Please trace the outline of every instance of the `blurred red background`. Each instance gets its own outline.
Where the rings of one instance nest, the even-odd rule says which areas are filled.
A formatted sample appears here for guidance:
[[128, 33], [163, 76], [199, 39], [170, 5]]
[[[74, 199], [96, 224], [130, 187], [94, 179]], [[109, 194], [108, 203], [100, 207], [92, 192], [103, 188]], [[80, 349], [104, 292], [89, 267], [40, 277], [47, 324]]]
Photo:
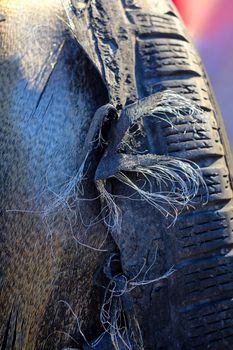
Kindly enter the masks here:
[[222, 112], [225, 124], [232, 148], [233, 150], [233, 126], [232, 122], [233, 114], [233, 0], [173, 0], [177, 7], [192, 37], [201, 56], [212, 84], [216, 96]]

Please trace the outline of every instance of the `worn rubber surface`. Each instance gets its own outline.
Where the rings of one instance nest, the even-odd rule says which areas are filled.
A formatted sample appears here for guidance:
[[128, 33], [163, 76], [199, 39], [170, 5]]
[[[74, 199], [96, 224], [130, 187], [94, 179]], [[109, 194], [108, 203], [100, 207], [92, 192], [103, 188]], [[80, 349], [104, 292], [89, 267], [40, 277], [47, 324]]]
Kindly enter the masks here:
[[[164, 13], [147, 12], [146, 8], [134, 6], [133, 2], [125, 2], [125, 10], [130, 23], [136, 27], [136, 43], [135, 47], [137, 88], [140, 98], [165, 89], [170, 89], [191, 99], [205, 110], [202, 121], [198, 123], [196, 136], [188, 126], [182, 123], [173, 128], [167, 124], [154, 127], [150, 124], [150, 145], [159, 153], [194, 160], [202, 168], [210, 195], [208, 206], [201, 205], [180, 215], [174, 227], [169, 229], [160, 227], [156, 228], [156, 236], [162, 251], [161, 270], [166, 271], [173, 263], [178, 270], [169, 280], [162, 284], [159, 291], [153, 289], [146, 295], [139, 297], [140, 308], [146, 307], [141, 313], [143, 329], [145, 329], [145, 343], [147, 349], [231, 349], [233, 338], [232, 290], [233, 286], [232, 264], [233, 222], [232, 190], [229, 172], [231, 154], [227, 154], [227, 142], [213, 102], [213, 97], [199, 58], [185, 31], [180, 19], [172, 9]], [[140, 234], [147, 235], [146, 229]], [[123, 234], [127, 235], [128, 227]], [[183, 129], [188, 130], [183, 135]], [[155, 316], [150, 318], [152, 312]], [[127, 260], [127, 252], [124, 259]], [[149, 239], [148, 244], [153, 242]]]
[[[122, 271], [129, 278], [134, 278], [146, 258], [147, 269], [151, 264], [158, 248], [157, 262], [150, 271], [150, 278], [161, 275], [173, 265], [177, 272], [159, 284], [137, 288], [131, 293], [134, 303], [133, 310], [140, 325], [146, 350], [232, 349], [233, 335], [233, 260], [232, 249], [233, 245], [232, 168], [229, 147], [221, 118], [200, 60], [174, 8], [165, 0], [117, 0], [112, 3], [102, 0], [91, 3], [84, 14], [73, 18], [74, 26], [73, 30], [79, 43], [96, 67], [107, 87], [111, 104], [125, 105], [152, 94], [169, 89], [194, 101], [205, 111], [195, 128], [195, 134], [189, 123], [179, 122], [174, 129], [166, 123], [153, 123], [148, 121], [146, 131], [151, 153], [178, 157], [194, 161], [201, 167], [210, 194], [208, 204], [196, 204], [194, 209], [185, 210], [179, 215], [175, 225], [169, 226], [168, 221], [148, 205], [123, 199], [117, 201], [123, 212], [122, 230], [120, 234], [113, 234], [106, 248], [120, 251]], [[46, 170], [52, 159], [72, 174], [74, 169], [80, 166], [80, 157], [73, 148], [82, 149], [91, 118], [97, 108], [108, 101], [106, 92], [98, 74], [75, 45], [58, 34], [58, 41], [50, 40], [56, 46], [50, 57], [37, 55], [38, 63], [33, 69], [33, 39], [29, 50], [17, 59], [12, 58], [7, 29], [3, 29], [1, 33], [3, 40], [1, 78], [5, 88], [2, 100], [1, 114], [4, 122], [2, 158], [3, 162], [1, 174], [5, 185], [2, 197], [2, 252], [1, 263], [3, 270], [1, 281], [1, 349], [61, 349], [82, 344], [75, 317], [59, 300], [67, 301], [83, 323], [83, 330], [91, 340], [101, 332], [98, 316], [102, 293], [94, 285], [94, 275], [108, 253], [97, 253], [78, 245], [74, 249], [65, 215], [59, 215], [55, 223], [56, 239], [51, 246], [44, 238], [47, 233], [40, 218], [22, 213], [8, 213], [5, 209], [21, 209], [19, 202], [23, 202], [42, 191], [40, 187], [45, 180]], [[88, 244], [99, 246], [106, 234], [101, 222], [89, 231]], [[92, 220], [100, 209], [100, 203], [84, 204], [85, 214]], [[113, 194], [127, 194], [127, 188], [116, 181], [110, 181]], [[17, 10], [6, 12], [6, 26], [10, 18], [21, 25]], [[97, 195], [93, 181], [86, 181], [86, 191], [91, 198]], [[50, 180], [68, 181], [61, 176], [60, 168], [56, 167]], [[43, 154], [48, 148], [47, 139], [53, 135], [55, 152]], [[68, 134], [74, 127], [82, 141], [78, 142]], [[31, 182], [24, 179], [33, 177], [36, 190], [28, 195]], [[83, 117], [80, 132], [80, 124], [74, 126], [72, 116]], [[86, 238], [86, 231], [80, 223], [78, 238]], [[78, 71], [77, 56], [83, 66], [82, 74]], [[8, 141], [17, 131], [21, 131], [12, 143]], [[17, 120], [18, 115], [28, 116], [29, 120]], [[65, 149], [61, 137], [66, 141], [68, 136], [70, 141]], [[56, 26], [49, 21], [53, 33], [57, 34]], [[49, 41], [40, 53], [49, 51]], [[32, 72], [27, 80], [33, 85], [28, 85], [25, 72]], [[40, 122], [40, 118], [48, 121], [45, 127]], [[79, 99], [80, 104], [77, 112], [75, 99]], [[36, 150], [32, 157], [30, 149], [34, 145]], [[28, 145], [21, 142], [25, 137], [25, 129]], [[30, 155], [32, 171], [28, 168]], [[37, 21], [46, 21], [42, 15]], [[27, 98], [21, 93], [22, 85]], [[15, 71], [22, 75], [16, 79]], [[82, 83], [75, 88], [80, 78]], [[13, 96], [11, 104], [6, 102]], [[91, 169], [92, 177], [96, 169]], [[39, 209], [34, 202], [34, 210]], [[23, 22], [26, 27], [27, 17]]]
[[[124, 104], [127, 96], [122, 94], [121, 84], [124, 80], [124, 58], [133, 63], [134, 72], [128, 72], [128, 101], [134, 93], [140, 98], [168, 89], [188, 98], [201, 107], [205, 112], [201, 120], [197, 121], [195, 133], [188, 122], [179, 122], [173, 127], [167, 123], [148, 122], [146, 130], [150, 152], [192, 160], [196, 162], [202, 170], [209, 192], [208, 205], [196, 204], [195, 208], [184, 211], [178, 218], [175, 225], [168, 228], [167, 221], [152, 209], [125, 199], [117, 201], [123, 213], [122, 233], [113, 235], [121, 253], [121, 262], [125, 275], [132, 278], [143, 263], [143, 258], [148, 257], [148, 263], [153, 260], [154, 249], [159, 248], [158, 266], [151, 275], [165, 273], [173, 264], [177, 270], [167, 281], [163, 281], [159, 287], [145, 286], [134, 295], [135, 304], [134, 309], [140, 324], [146, 349], [231, 349], [233, 337], [232, 291], [233, 287], [232, 262], [233, 224], [231, 175], [232, 163], [228, 143], [221, 118], [199, 57], [192, 44], [181, 21], [173, 7], [166, 1], [142, 1], [126, 0], [115, 5], [107, 5], [104, 1], [98, 2], [97, 9], [93, 17], [89, 16], [89, 22], [93, 21], [94, 33], [105, 34], [106, 26], [95, 28], [95, 23], [100, 16], [109, 27], [110, 38], [116, 38], [120, 31], [116, 31], [117, 21], [113, 24], [108, 21], [108, 13], [120, 13], [122, 18], [126, 17], [125, 38], [128, 47], [133, 47], [133, 53], [126, 55], [119, 44], [122, 55], [117, 63], [120, 74], [116, 73], [116, 63], [102, 62], [105, 67], [105, 78], [109, 85], [110, 92]], [[102, 59], [109, 49], [100, 35], [96, 40]], [[112, 180], [113, 194], [126, 194], [128, 189]], [[85, 39], [80, 37], [80, 42], [93, 59], [91, 52]], [[107, 74], [110, 69], [119, 79], [109, 79]], [[114, 85], [116, 81], [120, 81], [118, 94]]]
[[[0, 175], [1, 182], [0, 201], [1, 214], [0, 224], [0, 349], [61, 349], [66, 346], [76, 345], [80, 337], [75, 318], [66, 302], [79, 317], [86, 335], [92, 334], [92, 326], [98, 324], [98, 299], [93, 277], [105, 255], [80, 245], [75, 239], [98, 248], [106, 237], [106, 229], [101, 222], [86, 233], [88, 223], [99, 214], [99, 205], [97, 201], [85, 203], [81, 210], [85, 223], [72, 214], [63, 200], [60, 205], [45, 216], [42, 212], [53, 203], [55, 198], [59, 198], [67, 184], [76, 174], [82, 160], [82, 150], [89, 125], [97, 108], [108, 101], [107, 92], [98, 74], [69, 33], [63, 8], [60, 1], [41, 1], [1, 1], [0, 11], [4, 19], [0, 24]], [[85, 196], [96, 197], [97, 192], [93, 183], [86, 184]]]
[[[168, 228], [157, 227], [156, 236], [162, 251], [161, 266], [163, 263], [162, 271], [168, 270], [171, 264], [176, 266], [177, 272], [157, 290], [152, 290], [137, 298], [140, 308], [145, 310], [139, 312], [142, 318], [141, 324], [145, 332], [146, 349], [232, 349], [233, 335], [232, 291], [233, 287], [232, 260], [232, 240], [233, 217], [231, 180], [229, 175], [230, 155], [226, 155], [227, 149], [227, 141], [216, 113], [213, 97], [199, 58], [188, 37], [180, 20], [172, 9], [162, 14], [146, 11], [143, 6], [138, 8], [131, 2], [125, 2], [125, 10], [130, 23], [136, 27], [136, 43], [135, 47], [137, 88], [140, 98], [165, 89], [170, 89], [191, 99], [205, 110], [203, 120], [198, 123], [196, 136], [185, 123], [178, 124], [175, 129], [166, 124], [154, 127], [150, 124], [150, 145], [159, 153], [193, 160], [202, 168], [210, 195], [208, 206], [201, 205], [180, 215], [174, 227]], [[126, 262], [128, 248], [127, 243], [124, 257]], [[127, 235], [130, 228], [126, 227], [123, 235]], [[146, 228], [140, 234], [147, 235]], [[147, 244], [151, 244], [153, 240], [149, 238]], [[148, 317], [152, 312], [156, 316]], [[141, 212], [138, 207], [137, 216]], [[150, 220], [156, 225], [156, 220]]]

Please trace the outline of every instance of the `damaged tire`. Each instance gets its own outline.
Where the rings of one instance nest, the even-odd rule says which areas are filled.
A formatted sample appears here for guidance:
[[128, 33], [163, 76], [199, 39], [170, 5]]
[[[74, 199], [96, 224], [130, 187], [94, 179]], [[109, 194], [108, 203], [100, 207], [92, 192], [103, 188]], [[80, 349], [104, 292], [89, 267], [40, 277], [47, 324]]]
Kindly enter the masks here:
[[[2, 306], [0, 343], [3, 349], [49, 349], [78, 348], [152, 350], [231, 349], [233, 337], [232, 271], [233, 263], [232, 158], [223, 123], [204, 69], [177, 12], [168, 1], [119, 0], [112, 2], [100, 0], [93, 3], [74, 1], [72, 6], [65, 6], [66, 18], [79, 45], [78, 49], [70, 38], [61, 36], [65, 41], [54, 54], [48, 76], [41, 93], [36, 99], [29, 118], [45, 116], [55, 124], [61, 122], [62, 129], [70, 123], [63, 136], [65, 141], [75, 130], [82, 141], [76, 143], [74, 136], [62, 159], [56, 158], [63, 166], [74, 170], [73, 182], [63, 188], [62, 197], [53, 186], [51, 192], [60, 195], [46, 213], [53, 214], [50, 223], [57, 235], [52, 250], [44, 241], [45, 230], [41, 229], [41, 216], [30, 218], [24, 213], [5, 212], [3, 218], [2, 266], [9, 266], [2, 278], [3, 289], [0, 299]], [[28, 194], [28, 182], [23, 192], [17, 189], [17, 176], [7, 179], [2, 202], [3, 209], [21, 209], [16, 206], [23, 194], [26, 203], [33, 193]], [[2, 158], [6, 163], [14, 155], [18, 162], [31, 157], [28, 148], [17, 139], [23, 150], [20, 154], [5, 146]], [[25, 94], [18, 99], [19, 111], [4, 105], [3, 114], [15, 134], [12, 116], [25, 111]], [[45, 157], [37, 154], [39, 172], [43, 181], [53, 155], [48, 152]], [[23, 134], [26, 125], [19, 124], [20, 135], [30, 144], [32, 135], [37, 139], [36, 133]], [[39, 140], [37, 149], [49, 149], [46, 140], [48, 133], [41, 132], [43, 140]], [[72, 70], [78, 56], [84, 72], [75, 80], [78, 69]], [[77, 126], [70, 117], [83, 115], [85, 120]], [[15, 64], [22, 67], [20, 60], [7, 61], [7, 67], [16, 69]], [[55, 82], [61, 80], [68, 83], [62, 91]], [[56, 98], [57, 108], [49, 110], [54, 93]], [[44, 201], [41, 206], [33, 207], [33, 212], [44, 212]], [[67, 182], [57, 167], [55, 173], [63, 183]], [[79, 98], [80, 110], [77, 114], [74, 96]], [[61, 98], [68, 88], [71, 93], [64, 102]], [[26, 177], [25, 165], [16, 173]], [[4, 94], [10, 100], [12, 91], [10, 87]], [[63, 150], [54, 143], [55, 155]], [[41, 165], [44, 158], [48, 160], [44, 170]], [[8, 77], [3, 68], [1, 74], [7, 81]], [[64, 79], [62, 72], [67, 69], [69, 73]], [[6, 145], [9, 140], [6, 131], [4, 138]], [[2, 174], [6, 174], [6, 167], [3, 163]], [[51, 137], [59, 139], [59, 132]], [[68, 237], [71, 226], [73, 237]], [[58, 108], [67, 117], [65, 121]], [[27, 93], [32, 94], [32, 86]], [[79, 155], [74, 150], [76, 144]], [[16, 197], [11, 196], [15, 189]]]

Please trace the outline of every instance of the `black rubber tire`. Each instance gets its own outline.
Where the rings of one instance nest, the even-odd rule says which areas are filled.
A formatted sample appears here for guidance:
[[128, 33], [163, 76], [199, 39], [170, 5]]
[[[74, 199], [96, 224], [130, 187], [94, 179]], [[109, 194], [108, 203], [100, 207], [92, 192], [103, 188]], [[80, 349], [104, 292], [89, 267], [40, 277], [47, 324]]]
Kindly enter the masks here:
[[[123, 214], [122, 234], [114, 238], [118, 246], [112, 241], [106, 243], [107, 252], [101, 254], [75, 246], [60, 214], [57, 227], [63, 238], [57, 244], [58, 263], [54, 261], [50, 245], [45, 242], [45, 232], [40, 219], [17, 213], [6, 213], [5, 208], [18, 208], [14, 203], [8, 203], [3, 195], [3, 213], [1, 226], [2, 254], [1, 263], [4, 268], [2, 279], [0, 325], [1, 349], [58, 349], [81, 346], [84, 341], [80, 334], [74, 314], [59, 300], [68, 300], [82, 323], [84, 332], [88, 339], [95, 338], [102, 330], [99, 321], [99, 313], [103, 292], [98, 290], [93, 276], [104, 263], [107, 254], [119, 248], [123, 273], [132, 278], [141, 266], [143, 257], [153, 258], [154, 249], [158, 246], [158, 258], [154, 272], [160, 274], [175, 266], [176, 272], [158, 285], [135, 289], [132, 294], [133, 307], [142, 331], [145, 350], [232, 349], [233, 333], [233, 264], [232, 157], [221, 117], [200, 59], [194, 48], [177, 12], [167, 0], [115, 0], [109, 5], [109, 0], [91, 1], [87, 12], [92, 20], [91, 33], [95, 45], [93, 50], [86, 50], [90, 59], [102, 57], [102, 65], [96, 65], [103, 77], [102, 68], [108, 68], [112, 73], [105, 76], [105, 83], [112, 79], [107, 88], [114, 87], [109, 94], [113, 103], [117, 102], [115, 83], [123, 86], [119, 99], [130, 90], [122, 105], [164, 90], [169, 89], [192, 100], [204, 110], [203, 118], [196, 125], [195, 134], [188, 123], [178, 123], [174, 129], [166, 123], [148, 124], [150, 146], [159, 154], [183, 158], [196, 162], [202, 170], [210, 193], [209, 202], [204, 206], [200, 204], [180, 214], [174, 226], [168, 228], [168, 221], [146, 205], [119, 200]], [[24, 187], [24, 173], [20, 168], [25, 156], [20, 150], [22, 136], [16, 139], [9, 132], [13, 118], [18, 116], [18, 109], [9, 108], [14, 102], [20, 111], [32, 101], [32, 115], [28, 106], [30, 118], [42, 108], [48, 121], [62, 130], [69, 120], [78, 115], [87, 116], [82, 131], [82, 142], [78, 146], [80, 151], [95, 111], [99, 106], [108, 102], [108, 96], [99, 75], [89, 61], [66, 36], [60, 35], [61, 46], [52, 62], [45, 64], [46, 78], [38, 91], [28, 87], [24, 93], [18, 88], [19, 98], [11, 101], [11, 85], [15, 85], [15, 77], [20, 80], [17, 53], [11, 57], [12, 46], [24, 46], [12, 29], [11, 11], [7, 14], [5, 24], [11, 26], [3, 35], [3, 57], [6, 67], [2, 66], [1, 74], [3, 90], [2, 122], [6, 124], [4, 136], [6, 145], [2, 152], [3, 174], [7, 198], [14, 194], [19, 203], [27, 191]], [[94, 227], [89, 236], [91, 246], [99, 246], [106, 237], [106, 227], [101, 223]], [[91, 219], [99, 216], [100, 204], [97, 200], [84, 205], [85, 214]], [[39, 159], [44, 155], [46, 133], [32, 138], [31, 144], [38, 145]], [[93, 178], [89, 178], [85, 185], [88, 198], [98, 197]], [[71, 166], [76, 168], [78, 153], [73, 143], [64, 158], [74, 156]], [[32, 40], [28, 70], [34, 69], [35, 52]], [[122, 193], [126, 188], [115, 182], [111, 190]], [[76, 103], [79, 97], [82, 103], [88, 97], [88, 109], [85, 102], [77, 114]], [[63, 73], [69, 65], [65, 87], [62, 91]], [[56, 104], [51, 112], [48, 107], [55, 92]], [[48, 12], [44, 11], [37, 21], [45, 23]], [[81, 57], [82, 73], [78, 75], [77, 56]], [[86, 228], [80, 224], [81, 238], [86, 238]], [[109, 33], [107, 19], [111, 22], [116, 32]], [[32, 7], [29, 18], [33, 16], [36, 25], [37, 14]], [[127, 46], [130, 34], [135, 52], [130, 52], [132, 46]], [[21, 19], [16, 11], [17, 24], [16, 32], [20, 26]], [[51, 25], [52, 39], [56, 33], [56, 25]], [[136, 89], [131, 73], [135, 66]], [[45, 92], [51, 94], [51, 100], [43, 99]], [[119, 42], [112, 40], [117, 31]], [[80, 78], [80, 95], [76, 90]], [[69, 91], [71, 85], [71, 94], [65, 97], [64, 92]], [[82, 25], [82, 14], [76, 21]], [[34, 160], [40, 173], [40, 163]], [[86, 42], [79, 42], [85, 48]], [[6, 143], [12, 141], [12, 148]], [[104, 6], [110, 11], [107, 15]], [[21, 130], [27, 128], [23, 123]], [[74, 131], [71, 123], [70, 133]], [[25, 32], [30, 31], [25, 25]], [[91, 169], [93, 175], [96, 169]], [[84, 38], [86, 33], [83, 26]]]
[[[136, 32], [136, 66], [137, 88], [141, 98], [166, 89], [170, 89], [194, 101], [205, 111], [203, 118], [196, 126], [197, 134], [193, 133], [188, 123], [178, 123], [175, 129], [165, 123], [152, 129], [154, 134], [150, 137], [150, 141], [157, 153], [193, 160], [201, 167], [210, 195], [208, 205], [200, 205], [181, 214], [178, 218], [175, 226], [169, 229], [160, 225], [160, 237], [164, 243], [160, 245], [163, 249], [162, 270], [165, 271], [174, 264], [177, 270], [161, 288], [157, 295], [143, 301], [151, 300], [151, 304], [143, 314], [144, 329], [147, 334], [145, 349], [180, 349], [184, 350], [195, 349], [232, 349], [233, 333], [233, 263], [232, 252], [233, 238], [232, 175], [232, 162], [230, 150], [220, 113], [216, 106], [214, 97], [199, 56], [193, 46], [181, 20], [175, 9], [164, 1], [159, 0], [169, 8], [164, 14], [148, 13], [145, 6], [140, 7], [136, 6], [136, 1], [124, 0], [125, 13]], [[155, 317], [147, 318], [147, 312], [156, 313]]]

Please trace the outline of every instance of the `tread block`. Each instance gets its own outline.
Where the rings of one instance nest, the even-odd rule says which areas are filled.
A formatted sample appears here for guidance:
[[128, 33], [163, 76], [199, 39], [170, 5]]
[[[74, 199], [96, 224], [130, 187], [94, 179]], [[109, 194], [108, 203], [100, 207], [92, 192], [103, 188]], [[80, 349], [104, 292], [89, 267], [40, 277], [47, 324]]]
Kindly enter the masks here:
[[[204, 259], [200, 262], [187, 265], [177, 271], [176, 275], [174, 275], [175, 279], [176, 299], [174, 299], [174, 304], [180, 308], [186, 307], [190, 304], [194, 304], [203, 300], [208, 300], [220, 298], [223, 294], [226, 295], [231, 296], [233, 291], [233, 256], [223, 256], [211, 257]], [[184, 285], [184, 288], [180, 289], [180, 285]]]
[[[199, 123], [203, 126], [195, 129], [194, 127], [193, 131], [188, 132], [185, 130], [181, 130], [184, 128], [177, 129], [177, 133], [174, 135], [167, 135], [166, 139], [167, 153], [174, 156], [182, 156], [181, 154], [185, 153], [187, 159], [193, 159], [197, 153], [200, 154], [200, 150], [206, 154], [217, 154], [222, 155], [223, 153], [222, 145], [220, 143], [220, 138], [218, 132], [212, 128], [212, 131], [210, 125], [207, 126], [206, 123]], [[204, 128], [206, 124], [206, 129]]]
[[183, 40], [187, 41], [186, 37], [186, 33], [184, 29], [180, 25], [180, 21], [177, 17], [166, 14], [162, 15], [156, 14], [142, 13], [140, 10], [128, 11], [128, 16], [131, 23], [135, 25], [137, 34], [141, 37], [152, 36], [166, 37], [171, 38], [169, 37], [179, 38]]
[[[166, 15], [177, 17], [176, 13], [175, 13], [174, 9], [170, 3], [171, 2], [166, 1], [161, 2], [160, 0], [152, 0], [153, 7], [156, 13], [156, 15], [160, 14], [161, 15], [168, 14]], [[145, 9], [146, 4], [144, 0], [122, 0], [123, 5], [126, 10], [126, 12], [129, 11], [137, 11], [143, 9], [146, 13], [146, 7]], [[149, 12], [151, 13], [151, 5], [149, 2]]]
[[[232, 190], [231, 190], [229, 174], [228, 170], [226, 167], [222, 167], [214, 168], [214, 166], [202, 169], [202, 171], [203, 177], [208, 188], [209, 194], [208, 203], [215, 201], [226, 200], [230, 200], [232, 197]], [[201, 187], [199, 192], [197, 196], [195, 198], [199, 201], [201, 198], [206, 196], [206, 189], [203, 187]]]
[[[193, 215], [193, 211], [187, 213], [179, 216], [175, 226], [176, 230], [175, 231], [174, 248], [175, 260], [180, 261], [183, 259], [187, 259], [197, 255], [202, 256], [206, 253], [210, 253], [212, 251], [221, 250], [222, 247], [233, 244], [233, 238], [232, 234], [233, 230], [233, 216], [232, 207], [228, 210], [222, 211], [221, 210], [217, 211], [210, 209], [195, 211], [195, 215]], [[172, 232], [170, 233], [174, 235], [174, 227]]]
[[195, 121], [190, 117], [185, 117], [185, 120], [172, 116], [169, 117], [172, 125], [166, 121], [156, 120], [148, 120], [148, 127], [146, 131], [149, 139], [149, 143], [154, 146], [156, 153], [169, 155], [171, 156], [193, 160], [210, 156], [221, 156], [225, 154], [220, 139], [216, 122], [214, 118], [214, 114], [211, 112], [205, 112]]
[[212, 106], [209, 99], [208, 89], [202, 79], [198, 78], [192, 78], [185, 80], [172, 80], [162, 81], [159, 83], [153, 84], [153, 82], [148, 84], [145, 88], [148, 95], [166, 90], [171, 90], [191, 100], [200, 107], [205, 110], [210, 111], [212, 110]]
[[178, 79], [182, 79], [182, 75], [186, 76], [187, 75], [191, 78], [197, 76], [202, 76], [202, 71], [200, 63], [191, 44], [186, 42], [182, 42], [176, 39], [165, 39], [161, 39], [137, 40], [137, 50], [138, 60], [140, 60], [141, 71], [139, 73], [143, 80], [143, 88], [146, 90], [147, 85], [153, 83], [158, 83], [162, 80], [166, 80], [172, 77]]
[[204, 305], [198, 309], [194, 309], [184, 313], [184, 317], [182, 325], [187, 333], [188, 343], [186, 348], [184, 345], [183, 349], [209, 349], [220, 350], [224, 349], [228, 350], [232, 349], [233, 333], [233, 303], [232, 298], [228, 300], [221, 300]]

